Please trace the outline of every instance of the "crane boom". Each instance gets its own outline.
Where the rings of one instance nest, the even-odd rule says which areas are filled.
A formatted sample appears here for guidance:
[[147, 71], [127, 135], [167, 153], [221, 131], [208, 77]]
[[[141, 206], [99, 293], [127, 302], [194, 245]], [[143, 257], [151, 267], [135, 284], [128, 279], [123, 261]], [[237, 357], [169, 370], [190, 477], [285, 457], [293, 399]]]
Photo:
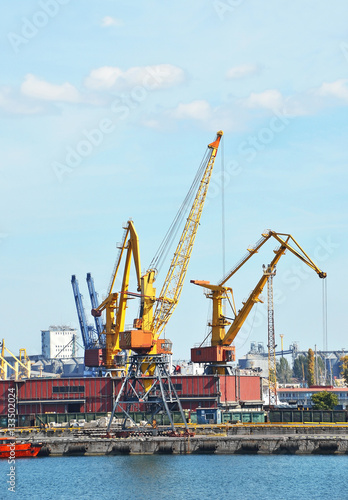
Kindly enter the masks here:
[[82, 338], [85, 349], [91, 348], [97, 341], [98, 337], [93, 327], [88, 324], [83, 304], [83, 300], [79, 288], [78, 282], [75, 275], [72, 275], [71, 280], [72, 287], [74, 296], [75, 302], [80, 328]]
[[[221, 340], [221, 345], [230, 345], [233, 341], [237, 335], [244, 323], [255, 303], [260, 302], [260, 296], [267, 281], [267, 275], [263, 274], [261, 278], [251, 293], [232, 323], [231, 327], [228, 330], [225, 335]], [[269, 266], [270, 272], [271, 272], [279, 261], [282, 255], [284, 255], [287, 247], [283, 246], [276, 251], [276, 254]]]
[[169, 269], [157, 302], [154, 314], [152, 328], [151, 327], [156, 341], [164, 329], [178, 302], [182, 289], [195, 239], [203, 208], [217, 152], [223, 132], [219, 130], [215, 141], [207, 146], [211, 151], [201, 180], [182, 234], [176, 249]]
[[[93, 309], [97, 308], [98, 306], [98, 299], [96, 291], [94, 285], [94, 281], [91, 275], [91, 273], [87, 273], [86, 279], [88, 287], [91, 303]], [[95, 317], [95, 323], [98, 336], [99, 338], [101, 334], [103, 329], [102, 323], [100, 317]]]
[[[141, 272], [139, 243], [138, 236], [133, 223], [130, 219], [125, 229], [117, 260], [114, 269], [109, 288], [109, 292], [107, 298], [96, 308], [91, 309], [93, 317], [100, 317], [104, 309], [106, 312], [106, 321], [105, 328], [101, 334], [105, 334], [106, 342], [105, 364], [106, 368], [111, 369], [115, 368], [115, 357], [122, 349], [119, 343], [119, 337], [120, 331], [124, 330], [126, 309], [127, 309], [129, 278], [132, 256], [134, 262], [136, 273], [138, 290], [140, 291], [141, 285]], [[114, 294], [113, 289], [121, 262], [123, 254], [126, 249], [125, 263], [121, 291]]]
[[[219, 131], [215, 140], [208, 145], [208, 150], [202, 162], [194, 182], [195, 187], [198, 183], [197, 190], [183, 231], [176, 249], [158, 299], [156, 296], [156, 290], [154, 286], [156, 270], [151, 267], [141, 278], [141, 298], [140, 317], [134, 320], [134, 329], [120, 333], [120, 348], [125, 349], [130, 349], [138, 354], [154, 354], [169, 353], [171, 349], [170, 341], [159, 338], [170, 318], [179, 300], [201, 216], [216, 156], [223, 132]], [[189, 195], [195, 191], [191, 188]]]
[[[266, 231], [254, 246], [248, 249], [248, 253], [232, 269], [217, 285], [212, 285], [206, 281], [198, 281], [192, 280], [191, 282], [210, 291], [206, 297], [213, 299], [213, 315], [211, 324], [212, 332], [211, 346], [216, 347], [226, 347], [229, 353], [233, 348], [229, 347], [237, 335], [247, 318], [255, 303], [260, 302], [260, 296], [267, 281], [267, 274], [263, 275], [249, 296], [247, 300], [243, 303], [243, 307], [236, 313], [235, 307], [232, 307], [235, 315], [232, 323], [226, 319], [223, 313], [222, 302], [225, 298], [229, 299], [229, 293], [233, 297], [231, 288], [223, 286], [229, 278], [235, 274], [249, 259], [253, 255], [259, 250], [267, 240], [273, 237], [280, 243], [280, 247], [274, 251], [275, 255], [269, 267], [271, 273], [282, 256], [288, 250], [316, 272], [320, 278], [325, 278], [327, 274], [319, 269], [290, 234]], [[197, 362], [201, 362], [199, 358], [202, 354], [203, 347], [191, 349], [191, 360]], [[224, 349], [220, 349], [219, 354], [215, 353], [212, 361], [221, 362], [226, 360]], [[228, 358], [231, 359], [230, 353]], [[227, 331], [224, 330], [228, 327]]]
[[[228, 273], [217, 285], [223, 286], [245, 263], [273, 236], [281, 245], [290, 240], [292, 240], [297, 249], [293, 249], [290, 245], [288, 248], [289, 251], [293, 253], [301, 260], [319, 274], [318, 268], [315, 264], [292, 236], [286, 233], [278, 233], [272, 230], [268, 230], [263, 232], [261, 237], [254, 245], [247, 248], [247, 252], [244, 256]], [[285, 240], [281, 237], [286, 237]]]
[[[279, 248], [273, 252], [276, 254], [269, 267], [270, 267], [271, 272], [287, 249], [288, 250], [299, 258], [303, 262], [315, 271], [321, 279], [326, 277], [326, 273], [322, 272], [307, 255], [293, 237], [289, 234], [281, 233], [277, 233], [273, 231], [270, 231], [269, 237], [272, 236], [281, 244]], [[230, 345], [238, 333], [255, 303], [260, 301], [259, 297], [267, 281], [267, 275], [264, 274], [252, 292], [223, 338], [222, 339], [222, 345]], [[294, 247], [288, 242], [293, 241]], [[283, 240], [282, 235], [287, 238]]]

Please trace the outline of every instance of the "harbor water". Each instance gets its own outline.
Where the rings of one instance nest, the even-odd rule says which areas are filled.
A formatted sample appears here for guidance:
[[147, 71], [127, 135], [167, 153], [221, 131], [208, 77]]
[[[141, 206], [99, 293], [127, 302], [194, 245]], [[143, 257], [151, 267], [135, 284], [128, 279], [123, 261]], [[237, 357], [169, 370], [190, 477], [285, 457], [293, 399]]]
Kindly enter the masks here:
[[252, 500], [259, 499], [297, 499], [316, 500], [320, 499], [343, 500], [348, 499], [348, 491], [346, 486], [347, 456], [319, 455], [309, 456], [284, 455], [280, 456], [264, 455], [141, 455], [137, 456], [99, 456], [89, 457], [81, 456], [17, 459], [15, 465], [15, 491], [8, 491], [10, 467], [6, 459], [0, 461], [0, 499], [17, 498], [22, 500], [79, 499], [90, 500], [103, 499], [162, 500], [191, 499], [195, 500], [214, 499]]

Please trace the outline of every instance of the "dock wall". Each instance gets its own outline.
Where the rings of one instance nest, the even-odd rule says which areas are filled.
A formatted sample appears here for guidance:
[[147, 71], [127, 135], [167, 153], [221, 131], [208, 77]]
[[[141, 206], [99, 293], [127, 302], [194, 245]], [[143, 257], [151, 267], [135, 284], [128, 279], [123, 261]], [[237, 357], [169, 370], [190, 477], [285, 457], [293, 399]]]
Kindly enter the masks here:
[[348, 454], [348, 425], [324, 426], [281, 426], [263, 425], [245, 426], [232, 426], [198, 427], [194, 436], [181, 435], [177, 437], [140, 435], [126, 438], [111, 438], [106, 436], [105, 431], [98, 434], [72, 430], [52, 430], [36, 431], [24, 430], [15, 432], [17, 438], [26, 439], [36, 443], [42, 443], [42, 455], [55, 456], [84, 455], [88, 456], [99, 455], [171, 454], [300, 454]]

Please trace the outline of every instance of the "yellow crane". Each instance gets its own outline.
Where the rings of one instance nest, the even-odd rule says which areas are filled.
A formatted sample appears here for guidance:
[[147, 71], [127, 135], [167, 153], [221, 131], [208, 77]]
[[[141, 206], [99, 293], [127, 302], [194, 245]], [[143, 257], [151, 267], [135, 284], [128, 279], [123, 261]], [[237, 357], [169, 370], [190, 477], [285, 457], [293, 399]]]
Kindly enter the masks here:
[[[235, 347], [231, 345], [247, 318], [255, 303], [260, 302], [260, 296], [268, 278], [268, 274], [264, 273], [259, 281], [239, 311], [236, 310], [232, 288], [224, 286], [227, 281], [272, 237], [276, 239], [280, 244], [279, 248], [274, 250], [275, 256], [268, 268], [268, 272], [272, 272], [283, 254], [288, 250], [316, 272], [320, 278], [325, 278], [327, 274], [320, 270], [290, 234], [283, 233], [279, 233], [270, 230], [263, 233], [262, 236], [254, 246], [247, 249], [247, 253], [217, 285], [212, 285], [207, 281], [203, 281], [191, 280], [191, 283], [195, 284], [209, 290], [205, 295], [213, 301], [212, 321], [208, 324], [212, 329], [211, 342], [211, 346], [202, 346], [191, 349], [191, 360], [194, 362], [212, 364], [216, 365], [215, 371], [218, 373], [224, 373], [226, 369], [222, 366], [228, 361], [234, 361], [235, 357]], [[230, 322], [223, 313], [223, 300], [227, 300], [231, 307], [234, 317]]]
[[[14, 380], [25, 378], [30, 378], [31, 374], [31, 363], [29, 358], [26, 353], [26, 349], [21, 348], [19, 352], [19, 358], [16, 357], [9, 349], [5, 347], [5, 341], [3, 338], [1, 343], [0, 366], [0, 379], [5, 380], [7, 379], [7, 368], [13, 372], [13, 376]], [[14, 364], [12, 365], [5, 359], [5, 355], [6, 351], [14, 361]]]
[[[114, 403], [108, 426], [109, 431], [116, 408], [120, 408], [125, 416], [124, 426], [130, 416], [128, 412], [129, 407], [138, 405], [143, 408], [151, 409], [152, 419], [160, 411], [166, 411], [173, 432], [175, 432], [174, 422], [171, 415], [171, 407], [177, 405], [186, 429], [187, 425], [181, 403], [168, 371], [168, 359], [166, 355], [171, 353], [171, 342], [167, 339], [160, 339], [160, 335], [164, 330], [179, 300], [186, 274], [201, 216], [218, 149], [223, 132], [219, 131], [214, 142], [208, 145], [207, 151], [192, 185], [182, 207], [186, 208], [191, 204], [190, 200], [194, 196], [191, 208], [160, 293], [157, 298], [154, 286], [156, 274], [156, 264], [161, 260], [155, 256], [148, 270], [141, 278], [141, 290], [140, 313], [133, 323], [133, 329], [119, 332], [119, 348], [133, 351], [126, 375]], [[184, 210], [180, 209], [178, 214], [160, 247], [160, 256], [166, 255], [168, 244], [174, 236]]]
[[[133, 258], [136, 274], [138, 291], [140, 292], [141, 288], [141, 270], [139, 244], [139, 239], [133, 223], [130, 219], [126, 225], [122, 241], [119, 247], [119, 251], [112, 275], [107, 297], [96, 309], [92, 309], [92, 315], [95, 317], [100, 317], [105, 309], [106, 321], [102, 335], [106, 335], [105, 360], [104, 362], [107, 369], [124, 369], [123, 362], [118, 362], [117, 357], [121, 350], [119, 343], [119, 332], [124, 330], [128, 295], [130, 269], [132, 258]], [[120, 292], [113, 292], [114, 287], [124, 252], [125, 254], [125, 260], [121, 290]]]
[[139, 354], [156, 354], [167, 353], [171, 351], [171, 341], [159, 338], [170, 318], [179, 300], [202, 212], [219, 145], [223, 132], [219, 131], [214, 142], [209, 144], [207, 152], [199, 170], [201, 174], [195, 196], [181, 236], [173, 257], [166, 277], [159, 295], [156, 299], [156, 290], [154, 286], [156, 270], [151, 267], [141, 278], [141, 300], [140, 317], [134, 321], [134, 329], [126, 331], [120, 333], [120, 348], [129, 349]]
[[[153, 354], [170, 353], [172, 343], [166, 339], [159, 339], [179, 300], [206, 196], [218, 148], [223, 132], [219, 131], [215, 140], [208, 145], [208, 150], [197, 174], [198, 186], [196, 195], [161, 291], [157, 299], [154, 285], [156, 274], [156, 268], [150, 268], [145, 274], [141, 275], [140, 253], [138, 236], [132, 221], [128, 221], [114, 269], [107, 297], [97, 308], [92, 310], [92, 316], [101, 316], [104, 309], [106, 314], [106, 324], [103, 332], [106, 336], [105, 362], [104, 366], [111, 370], [117, 368], [117, 355], [123, 350], [130, 350], [139, 354]], [[124, 331], [127, 300], [136, 296], [140, 297], [140, 316], [134, 320], [132, 330]], [[116, 279], [124, 252], [126, 252], [122, 284], [120, 292], [113, 292]], [[129, 292], [129, 277], [132, 258], [135, 266], [138, 293]], [[123, 369], [122, 363], [117, 369]]]

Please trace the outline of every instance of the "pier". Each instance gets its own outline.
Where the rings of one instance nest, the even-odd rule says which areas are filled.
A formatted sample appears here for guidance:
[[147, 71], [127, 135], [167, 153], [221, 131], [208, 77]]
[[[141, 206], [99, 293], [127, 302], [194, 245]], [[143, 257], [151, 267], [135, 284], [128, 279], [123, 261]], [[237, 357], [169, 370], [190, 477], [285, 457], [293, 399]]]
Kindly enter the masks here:
[[[196, 433], [191, 436], [186, 436], [182, 429], [178, 428], [178, 436], [148, 435], [144, 432], [126, 437], [108, 437], [104, 431], [94, 432], [85, 430], [67, 429], [24, 429], [15, 431], [15, 437], [19, 439], [28, 440], [34, 443], [42, 443], [42, 448], [39, 456], [108, 455], [167, 454], [297, 454], [348, 454], [348, 426], [344, 424], [328, 425], [324, 424], [292, 425], [253, 424], [255, 425], [211, 426], [202, 426], [190, 429]], [[4, 431], [2, 435], [8, 434]]]

